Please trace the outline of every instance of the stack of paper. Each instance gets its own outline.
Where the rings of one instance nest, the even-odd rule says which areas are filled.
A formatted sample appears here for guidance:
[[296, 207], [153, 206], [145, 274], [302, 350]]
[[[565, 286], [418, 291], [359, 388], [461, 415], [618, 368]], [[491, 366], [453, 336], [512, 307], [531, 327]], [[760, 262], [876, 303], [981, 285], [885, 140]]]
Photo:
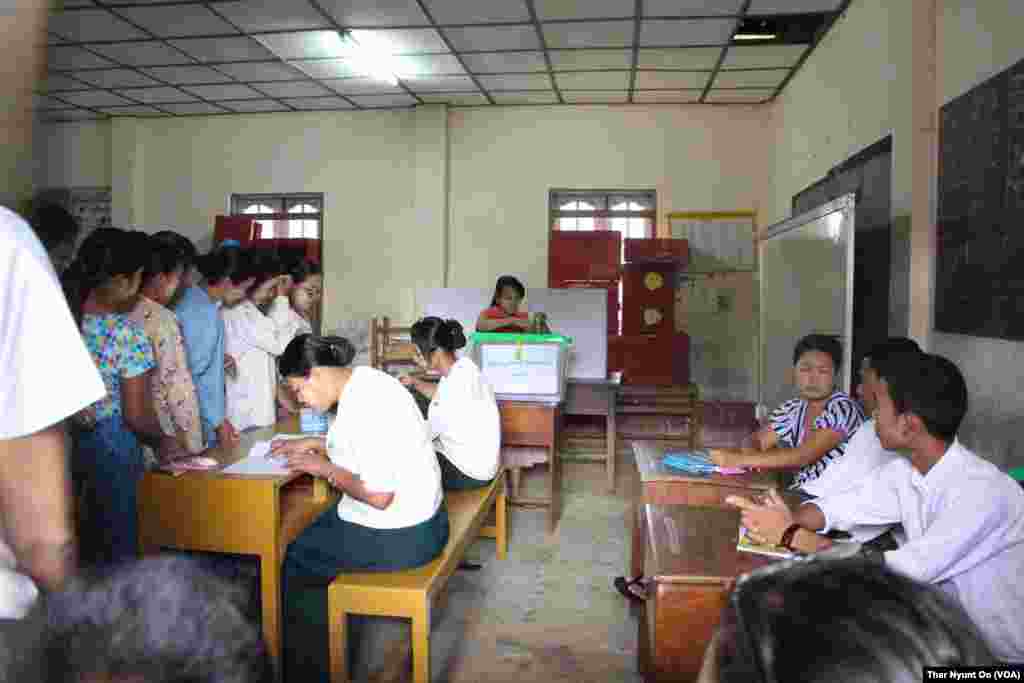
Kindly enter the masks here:
[[721, 467], [712, 462], [707, 451], [703, 450], [683, 451], [667, 453], [662, 460], [665, 466], [691, 474], [705, 475], [712, 474], [739, 474], [745, 471], [740, 468], [727, 468]]

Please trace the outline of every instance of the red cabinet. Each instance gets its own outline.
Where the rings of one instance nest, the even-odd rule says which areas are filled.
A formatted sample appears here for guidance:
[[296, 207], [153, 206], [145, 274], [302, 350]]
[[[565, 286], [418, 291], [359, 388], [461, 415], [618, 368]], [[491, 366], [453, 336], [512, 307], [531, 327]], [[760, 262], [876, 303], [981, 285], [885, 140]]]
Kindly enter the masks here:
[[673, 263], [680, 268], [685, 268], [688, 262], [688, 241], [684, 239], [652, 238], [626, 238], [625, 243], [625, 262], [666, 262]]

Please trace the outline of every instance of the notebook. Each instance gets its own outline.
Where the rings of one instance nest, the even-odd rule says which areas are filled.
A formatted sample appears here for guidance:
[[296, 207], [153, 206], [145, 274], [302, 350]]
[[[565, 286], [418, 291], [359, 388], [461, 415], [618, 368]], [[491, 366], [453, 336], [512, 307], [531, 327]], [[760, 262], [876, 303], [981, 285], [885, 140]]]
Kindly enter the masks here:
[[667, 467], [692, 474], [704, 475], [711, 474], [740, 474], [746, 471], [741, 468], [729, 468], [721, 467], [712, 462], [707, 450], [694, 450], [692, 451], [679, 451], [666, 453], [661, 462]]
[[737, 550], [781, 559], [792, 559], [797, 554], [781, 546], [770, 544], [759, 543], [752, 540], [749, 536], [745, 527], [740, 524], [739, 531], [738, 542], [736, 546]]

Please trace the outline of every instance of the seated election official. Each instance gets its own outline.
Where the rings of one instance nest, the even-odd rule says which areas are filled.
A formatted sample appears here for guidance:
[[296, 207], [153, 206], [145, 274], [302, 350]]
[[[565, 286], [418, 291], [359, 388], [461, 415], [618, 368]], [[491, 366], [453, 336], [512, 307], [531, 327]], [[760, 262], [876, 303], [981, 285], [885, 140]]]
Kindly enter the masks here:
[[336, 409], [336, 419], [325, 437], [276, 441], [271, 453], [284, 459], [288, 467], [324, 479], [343, 494], [337, 508], [326, 511], [289, 545], [283, 564], [284, 656], [286, 680], [324, 681], [328, 648], [326, 586], [340, 573], [347, 571], [396, 571], [420, 566], [440, 555], [448, 541], [449, 523], [442, 492], [440, 470], [426, 425], [409, 391], [390, 375], [369, 367], [350, 367], [356, 348], [345, 338], [302, 334], [291, 341], [278, 361], [280, 372], [303, 405], [322, 412]]

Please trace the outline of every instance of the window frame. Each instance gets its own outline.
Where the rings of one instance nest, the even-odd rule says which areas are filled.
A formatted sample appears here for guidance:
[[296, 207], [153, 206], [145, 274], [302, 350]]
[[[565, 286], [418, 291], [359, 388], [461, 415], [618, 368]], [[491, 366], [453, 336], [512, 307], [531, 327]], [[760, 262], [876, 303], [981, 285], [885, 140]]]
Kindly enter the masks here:
[[[303, 234], [296, 236], [291, 235], [291, 226], [289, 226], [289, 234], [286, 238], [264, 237], [262, 233], [262, 223], [253, 241], [272, 239], [308, 239], [323, 240], [324, 232], [324, 193], [231, 193], [229, 201], [230, 214], [249, 217], [258, 222], [263, 221], [294, 221], [299, 222], [316, 221], [316, 237], [307, 237], [303, 226]], [[245, 213], [244, 209], [248, 206], [261, 203], [265, 205], [279, 204], [281, 212], [265, 213]], [[290, 212], [289, 207], [304, 203], [319, 208], [316, 212]]]

